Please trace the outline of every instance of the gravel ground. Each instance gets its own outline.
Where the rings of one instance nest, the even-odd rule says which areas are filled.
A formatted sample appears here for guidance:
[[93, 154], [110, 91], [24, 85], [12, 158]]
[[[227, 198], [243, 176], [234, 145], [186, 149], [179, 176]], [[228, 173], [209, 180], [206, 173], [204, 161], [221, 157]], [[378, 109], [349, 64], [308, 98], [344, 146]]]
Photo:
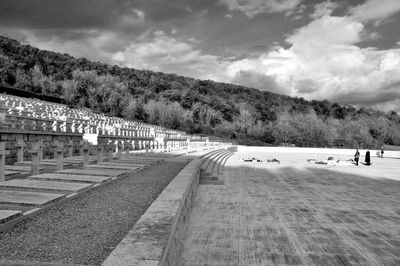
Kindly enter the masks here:
[[119, 179], [105, 186], [88, 192], [66, 203], [48, 210], [31, 219], [27, 219], [8, 231], [0, 234], [0, 265], [2, 260], [29, 261], [37, 261], [63, 263], [99, 265], [110, 253], [167, 185], [182, 169], [187, 163], [180, 161], [165, 161], [136, 173], [125, 174], [124, 178]]

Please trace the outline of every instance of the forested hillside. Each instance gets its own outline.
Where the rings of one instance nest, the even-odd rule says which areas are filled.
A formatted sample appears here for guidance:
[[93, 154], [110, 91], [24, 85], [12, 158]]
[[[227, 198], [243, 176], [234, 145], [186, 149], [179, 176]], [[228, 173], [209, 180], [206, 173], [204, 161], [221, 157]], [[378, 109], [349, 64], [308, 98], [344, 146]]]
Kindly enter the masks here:
[[92, 62], [83, 58], [77, 59], [65, 54], [45, 51], [26, 45], [22, 45], [16, 41], [0, 36], [0, 82], [27, 91], [62, 97], [72, 106], [86, 107], [113, 115], [160, 125], [170, 128], [184, 130], [191, 133], [213, 135], [229, 138], [245, 144], [294, 144], [298, 146], [358, 147], [375, 148], [383, 144], [400, 145], [400, 117], [396, 112], [385, 113], [363, 108], [359, 109], [351, 106], [344, 106], [326, 101], [307, 101], [302, 98], [295, 98], [235, 85], [195, 79], [170, 74], [120, 67], [97, 62]]

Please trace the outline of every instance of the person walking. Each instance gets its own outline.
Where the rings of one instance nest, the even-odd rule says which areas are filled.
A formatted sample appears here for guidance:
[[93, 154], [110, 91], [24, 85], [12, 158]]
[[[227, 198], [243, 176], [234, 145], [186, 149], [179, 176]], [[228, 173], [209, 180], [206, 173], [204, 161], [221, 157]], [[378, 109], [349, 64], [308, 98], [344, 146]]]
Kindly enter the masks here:
[[382, 145], [381, 149], [380, 154], [381, 152], [381, 156], [379, 157], [383, 158], [384, 151], [384, 147]]
[[357, 167], [358, 166], [360, 155], [359, 151], [357, 148], [355, 155], [354, 154], [354, 159], [356, 163]]
[[367, 151], [365, 155], [365, 165], [369, 165], [367, 166], [371, 165], [370, 155], [370, 151]]

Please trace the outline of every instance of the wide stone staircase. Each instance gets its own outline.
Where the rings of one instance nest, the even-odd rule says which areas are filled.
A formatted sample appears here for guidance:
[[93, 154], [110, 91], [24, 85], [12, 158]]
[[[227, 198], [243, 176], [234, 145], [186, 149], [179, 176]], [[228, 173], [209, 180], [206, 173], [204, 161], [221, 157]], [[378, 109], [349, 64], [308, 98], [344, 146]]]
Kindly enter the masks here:
[[233, 152], [225, 149], [219, 149], [203, 155], [203, 162], [200, 168], [200, 184], [212, 184], [219, 185], [224, 184], [223, 176], [222, 175], [224, 166], [229, 157], [233, 155]]

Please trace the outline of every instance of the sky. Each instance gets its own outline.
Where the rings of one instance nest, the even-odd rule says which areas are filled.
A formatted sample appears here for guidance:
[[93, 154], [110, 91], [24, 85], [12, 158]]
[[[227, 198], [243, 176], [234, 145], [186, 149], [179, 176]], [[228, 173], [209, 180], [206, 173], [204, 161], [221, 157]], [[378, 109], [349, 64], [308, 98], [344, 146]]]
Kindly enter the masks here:
[[385, 111], [400, 111], [400, 0], [194, 0], [0, 0], [0, 34], [39, 48], [64, 53], [97, 61], [140, 69], [159, 71], [197, 78], [237, 84], [286, 95], [341, 103], [375, 108]]

